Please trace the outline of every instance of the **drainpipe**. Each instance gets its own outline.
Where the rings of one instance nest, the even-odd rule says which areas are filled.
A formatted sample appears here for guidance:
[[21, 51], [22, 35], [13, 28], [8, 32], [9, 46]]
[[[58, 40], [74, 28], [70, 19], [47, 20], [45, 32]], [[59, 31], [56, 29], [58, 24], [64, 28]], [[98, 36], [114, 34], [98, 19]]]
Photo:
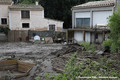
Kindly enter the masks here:
[[97, 25], [95, 25], [94, 32], [94, 45], [96, 43], [96, 39], [97, 29]]

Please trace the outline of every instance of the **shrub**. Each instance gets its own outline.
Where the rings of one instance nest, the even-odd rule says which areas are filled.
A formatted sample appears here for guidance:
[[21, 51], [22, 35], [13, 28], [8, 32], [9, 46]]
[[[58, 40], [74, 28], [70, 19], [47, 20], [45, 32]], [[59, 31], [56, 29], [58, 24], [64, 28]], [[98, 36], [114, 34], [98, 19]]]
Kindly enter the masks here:
[[120, 7], [118, 7], [118, 11], [113, 13], [113, 15], [109, 17], [109, 21], [108, 26], [109, 26], [111, 31], [110, 34], [112, 42], [111, 47], [111, 52], [119, 52], [120, 54], [119, 50], [120, 52]]
[[87, 42], [83, 42], [79, 44], [84, 47], [86, 51], [90, 51], [94, 52], [96, 50], [93, 44], [91, 44]]
[[10, 31], [10, 29], [6, 27], [7, 28], [0, 27], [0, 32], [2, 32], [6, 34], [7, 36], [9, 29]]
[[108, 46], [110, 47], [112, 45], [112, 41], [113, 40], [109, 39], [105, 41], [101, 44], [105, 47], [106, 46]]
[[[87, 62], [86, 63], [81, 61], [82, 62], [80, 62], [76, 64], [77, 58], [76, 54], [78, 53], [76, 53], [72, 55], [70, 59], [66, 65], [63, 73], [58, 75], [53, 75], [53, 77], [51, 77], [48, 75], [44, 78], [46, 79], [42, 79], [39, 77], [38, 76], [36, 80], [82, 80], [77, 78], [79, 77], [77, 76], [83, 76], [83, 77], [87, 76], [91, 77], [92, 76], [103, 76], [120, 77], [119, 72], [120, 74], [120, 72], [114, 69], [115, 68], [111, 68], [109, 67], [113, 64], [110, 63], [114, 63], [117, 61], [106, 58], [100, 58], [97, 63], [97, 61], [92, 61], [94, 60], [87, 59]], [[94, 79], [97, 80], [102, 80], [100, 79]], [[104, 80], [108, 80], [110, 79], [106, 79]], [[87, 79], [90, 80], [92, 79]]]

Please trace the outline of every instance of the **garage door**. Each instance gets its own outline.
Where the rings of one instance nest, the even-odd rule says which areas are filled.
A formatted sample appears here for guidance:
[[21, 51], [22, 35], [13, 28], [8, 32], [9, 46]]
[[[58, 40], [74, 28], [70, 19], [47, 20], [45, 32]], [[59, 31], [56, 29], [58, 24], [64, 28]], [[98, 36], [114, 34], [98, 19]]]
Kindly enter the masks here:
[[75, 18], [90, 18], [90, 12], [78, 12], [76, 13], [75, 14]]
[[108, 19], [107, 19], [111, 14], [112, 16], [112, 11], [100, 11], [98, 12], [93, 12], [93, 26], [95, 26], [97, 24], [107, 24]]

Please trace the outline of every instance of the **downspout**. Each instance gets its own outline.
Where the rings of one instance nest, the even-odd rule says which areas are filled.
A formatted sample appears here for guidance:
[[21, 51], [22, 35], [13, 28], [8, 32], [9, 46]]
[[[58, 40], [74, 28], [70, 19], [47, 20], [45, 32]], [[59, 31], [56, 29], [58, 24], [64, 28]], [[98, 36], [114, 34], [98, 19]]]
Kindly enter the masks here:
[[116, 3], [113, 7], [112, 11], [113, 13], [118, 10], [115, 9], [117, 8], [116, 5]]
[[95, 25], [94, 32], [94, 45], [96, 43], [96, 39], [97, 29], [97, 25]]
[[9, 24], [9, 28], [11, 31], [11, 13], [9, 8], [8, 15], [9, 15], [8, 20]]

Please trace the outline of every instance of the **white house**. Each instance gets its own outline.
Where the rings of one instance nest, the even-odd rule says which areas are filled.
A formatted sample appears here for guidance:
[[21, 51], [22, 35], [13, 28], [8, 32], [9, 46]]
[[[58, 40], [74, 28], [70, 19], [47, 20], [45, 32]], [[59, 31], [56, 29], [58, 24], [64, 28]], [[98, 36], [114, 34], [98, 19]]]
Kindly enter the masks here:
[[37, 0], [36, 0], [36, 4], [34, 5], [20, 4], [14, 5], [12, 4], [12, 0], [0, 0], [0, 14], [1, 22], [0, 20], [1, 24], [0, 25], [9, 25], [10, 30], [38, 30], [36, 31], [44, 30], [48, 30], [61, 31], [63, 28], [63, 21], [54, 20], [52, 19], [44, 18], [44, 8], [40, 5], [39, 5]]
[[79, 5], [72, 7], [72, 29], [67, 30], [69, 31], [73, 31], [74, 33], [73, 37], [74, 39], [75, 40], [79, 42], [83, 41], [90, 42], [96, 42], [96, 41], [100, 43], [106, 39], [108, 38], [108, 34], [106, 34], [110, 32], [110, 31], [108, 27], [107, 28], [108, 21], [108, 17], [112, 15], [115, 10], [115, 6], [116, 2], [115, 0], [105, 0], [103, 1], [94, 1]]

